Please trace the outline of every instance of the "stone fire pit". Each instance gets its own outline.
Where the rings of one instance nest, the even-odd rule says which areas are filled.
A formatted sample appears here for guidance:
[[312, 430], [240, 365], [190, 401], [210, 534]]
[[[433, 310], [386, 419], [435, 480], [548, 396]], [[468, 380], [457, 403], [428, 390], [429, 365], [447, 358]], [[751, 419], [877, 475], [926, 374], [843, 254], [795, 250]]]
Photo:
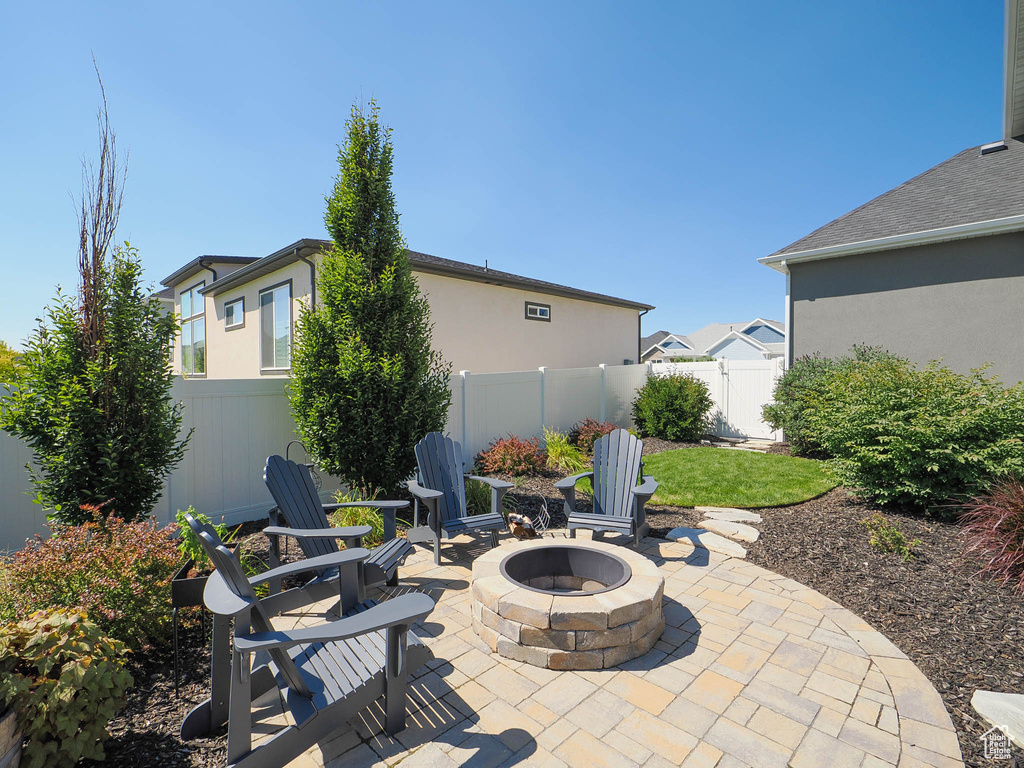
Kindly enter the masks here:
[[596, 669], [612, 667], [647, 653], [665, 630], [662, 609], [664, 581], [657, 567], [645, 557], [625, 547], [581, 539], [544, 539], [502, 545], [475, 559], [472, 575], [472, 621], [474, 630], [496, 653], [511, 659], [550, 669]]

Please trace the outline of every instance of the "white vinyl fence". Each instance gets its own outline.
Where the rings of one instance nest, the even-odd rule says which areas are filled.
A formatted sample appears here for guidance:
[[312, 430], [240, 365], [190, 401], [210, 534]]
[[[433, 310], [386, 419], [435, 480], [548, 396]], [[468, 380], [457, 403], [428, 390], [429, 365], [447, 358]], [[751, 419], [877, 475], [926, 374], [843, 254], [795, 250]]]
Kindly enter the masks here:
[[[541, 438], [543, 425], [565, 431], [585, 417], [632, 427], [630, 408], [636, 392], [651, 374], [673, 371], [688, 372], [707, 382], [716, 404], [716, 435], [779, 439], [760, 420], [760, 407], [768, 401], [782, 365], [772, 361], [592, 367], [481, 374], [462, 372], [452, 376], [452, 399], [446, 432], [464, 445], [466, 457], [473, 457], [493, 440], [507, 434]], [[273, 503], [261, 477], [267, 455], [284, 454], [290, 441], [297, 439], [284, 387], [285, 379], [187, 380], [176, 379], [171, 396], [185, 404], [183, 430], [194, 430], [186, 455], [169, 479], [154, 513], [159, 521], [172, 521], [176, 510], [192, 506], [216, 520], [234, 523], [263, 516]], [[20, 548], [28, 537], [45, 531], [43, 508], [33, 502], [26, 465], [32, 452], [20, 441], [0, 431], [0, 552]], [[323, 498], [340, 486], [335, 479], [322, 475]], [[304, 461], [305, 453], [296, 445], [290, 457]]]
[[705, 382], [715, 403], [713, 431], [715, 435], [725, 437], [741, 437], [777, 441], [782, 441], [782, 434], [773, 430], [761, 419], [762, 407], [771, 402], [776, 380], [781, 376], [784, 370], [784, 361], [780, 358], [771, 360], [737, 361], [722, 360], [702, 362], [673, 363], [652, 365], [653, 374], [687, 373]]

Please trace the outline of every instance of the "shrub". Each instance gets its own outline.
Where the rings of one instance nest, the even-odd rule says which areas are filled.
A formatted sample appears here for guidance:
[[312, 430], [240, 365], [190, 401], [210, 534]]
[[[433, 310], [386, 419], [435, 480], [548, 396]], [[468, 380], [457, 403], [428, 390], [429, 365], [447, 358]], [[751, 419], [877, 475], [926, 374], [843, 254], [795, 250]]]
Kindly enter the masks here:
[[97, 511], [92, 521], [80, 526], [52, 525], [50, 539], [37, 538], [15, 554], [7, 566], [9, 582], [21, 616], [38, 609], [84, 609], [101, 630], [135, 650], [166, 639], [170, 625], [170, 580], [180, 565], [180, 555], [173, 537], [176, 526], [157, 527], [153, 520], [128, 522], [111, 514], [105, 519]]
[[571, 442], [571, 437], [552, 429], [544, 428], [546, 463], [548, 467], [558, 469], [571, 475], [586, 471], [587, 461], [580, 448]]
[[702, 381], [686, 374], [674, 374], [666, 376], [651, 376], [637, 394], [632, 406], [633, 419], [640, 434], [644, 437], [650, 436], [673, 441], [697, 441], [704, 435], [710, 425], [708, 415], [714, 404], [706, 384]]
[[989, 493], [973, 498], [965, 504], [960, 518], [966, 553], [981, 556], [983, 563], [979, 573], [989, 576], [1019, 594], [1024, 594], [1024, 486], [1018, 478], [1009, 478], [994, 487]]
[[485, 473], [503, 473], [507, 475], [537, 475], [545, 466], [545, 453], [540, 449], [536, 437], [525, 440], [513, 435], [493, 441], [487, 449], [478, 455], [476, 463]]
[[913, 556], [912, 547], [920, 546], [921, 540], [915, 540], [908, 542], [899, 525], [888, 521], [878, 512], [860, 522], [871, 532], [869, 544], [883, 552], [890, 552], [900, 555], [904, 561], [909, 561]]
[[212, 525], [223, 542], [229, 544], [234, 539], [235, 531], [230, 530], [226, 525], [220, 524], [213, 525], [209, 517], [196, 511], [191, 505], [186, 511], [178, 510], [176, 514], [178, 529], [177, 548], [185, 560], [192, 560], [194, 568], [198, 571], [204, 571], [211, 567], [207, 554], [199, 539], [185, 520], [185, 514], [191, 514], [198, 522]]
[[[329, 514], [329, 519], [333, 527], [342, 527], [368, 525], [372, 528], [371, 533], [362, 539], [364, 547], [374, 548], [384, 542], [384, 525], [383, 516], [380, 510], [369, 507], [350, 507], [336, 510]], [[340, 492], [336, 495], [337, 501], [364, 501], [369, 499], [352, 498]]]
[[810, 404], [823, 390], [832, 374], [844, 369], [854, 362], [870, 362], [887, 359], [899, 359], [879, 347], [856, 345], [851, 349], [851, 355], [834, 358], [824, 358], [817, 354], [802, 357], [793, 362], [777, 381], [773, 396], [774, 402], [763, 406], [762, 412], [763, 420], [774, 430], [782, 430], [791, 447], [793, 455], [808, 456], [820, 456], [824, 453], [817, 437], [809, 427], [807, 421], [807, 410]]
[[465, 487], [467, 510], [470, 515], [488, 514], [491, 510], [491, 499], [492, 495], [490, 486], [480, 481], [474, 480], [467, 480]]
[[20, 384], [0, 399], [0, 427], [30, 444], [36, 469], [30, 473], [39, 504], [51, 510], [59, 522], [80, 523], [90, 518], [82, 507], [107, 503], [127, 520], [148, 514], [159, 497], [166, 477], [183, 456], [190, 433], [179, 439], [183, 405], [171, 399], [173, 375], [168, 363], [177, 323], [142, 286], [142, 266], [135, 250], [127, 244], [98, 266], [99, 289], [94, 307], [99, 329], [97, 338], [89, 337], [78, 301], [61, 293], [30, 337], [23, 356]]
[[124, 694], [134, 681], [124, 667], [125, 648], [121, 643], [102, 634], [100, 628], [82, 613], [59, 611], [49, 613], [41, 610], [22, 622], [9, 624], [0, 631], [0, 701], [13, 706], [25, 740], [22, 765], [26, 768], [69, 768], [84, 758], [104, 760], [102, 742], [108, 735], [106, 729], [109, 720], [124, 703]]
[[568, 442], [575, 446], [581, 451], [592, 455], [594, 443], [603, 436], [615, 430], [618, 426], [609, 422], [599, 422], [592, 418], [587, 417], [573, 426], [568, 435]]
[[1024, 384], [1005, 389], [978, 369], [965, 376], [934, 363], [920, 370], [904, 359], [890, 356], [870, 362], [853, 361], [833, 371], [806, 409], [807, 426], [831, 458], [829, 464], [840, 482], [867, 498], [880, 503], [911, 506], [949, 516], [951, 508], [937, 506], [968, 499], [994, 480], [1024, 471]]

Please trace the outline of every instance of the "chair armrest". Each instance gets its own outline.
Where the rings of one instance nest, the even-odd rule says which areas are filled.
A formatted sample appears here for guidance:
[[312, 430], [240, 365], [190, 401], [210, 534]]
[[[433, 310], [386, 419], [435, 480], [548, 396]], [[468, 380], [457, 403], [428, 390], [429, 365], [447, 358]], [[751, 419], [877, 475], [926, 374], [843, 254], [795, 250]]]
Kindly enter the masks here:
[[373, 528], [369, 525], [360, 525], [347, 527], [314, 529], [293, 528], [278, 526], [269, 526], [263, 529], [264, 535], [280, 535], [298, 538], [334, 538], [349, 539], [358, 538], [369, 535]]
[[254, 586], [272, 579], [304, 572], [340, 566], [347, 563], [365, 560], [371, 553], [363, 548], [349, 548], [342, 551], [279, 566], [249, 579], [249, 583]]
[[514, 484], [509, 482], [494, 478], [474, 475], [467, 475], [465, 479], [469, 479], [485, 483], [495, 489], [506, 491], [514, 487]]
[[651, 497], [656, 491], [659, 485], [657, 481], [651, 476], [643, 476], [643, 484], [631, 488], [631, 493], [635, 496], [645, 501]]
[[444, 495], [443, 492], [423, 487], [416, 480], [411, 480], [407, 482], [407, 487], [414, 496], [425, 501], [432, 501], [440, 498]]
[[565, 489], [570, 489], [574, 488], [577, 482], [582, 479], [587, 478], [593, 481], [594, 471], [590, 471], [567, 477], [555, 483], [555, 487], [564, 493]]
[[426, 617], [434, 609], [434, 602], [428, 595], [421, 593], [409, 593], [388, 600], [359, 613], [331, 622], [288, 631], [280, 631], [235, 635], [234, 644], [238, 651], [249, 653], [315, 642], [331, 642], [364, 635], [394, 626], [409, 626]]
[[410, 502], [405, 500], [385, 500], [383, 501], [361, 501], [351, 502], [329, 503], [322, 505], [325, 512], [342, 508], [357, 507], [371, 507], [386, 510], [393, 509], [397, 510], [409, 506]]

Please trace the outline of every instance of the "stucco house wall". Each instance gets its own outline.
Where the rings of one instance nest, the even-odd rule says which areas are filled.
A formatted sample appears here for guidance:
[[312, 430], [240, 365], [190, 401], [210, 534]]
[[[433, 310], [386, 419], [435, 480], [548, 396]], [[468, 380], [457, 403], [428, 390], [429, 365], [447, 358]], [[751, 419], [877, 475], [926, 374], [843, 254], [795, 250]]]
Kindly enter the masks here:
[[[621, 365], [638, 357], [639, 322], [637, 309], [566, 297], [417, 270], [414, 262], [413, 273], [430, 305], [433, 328], [432, 344], [456, 372], [466, 370], [479, 373], [535, 369], [541, 366], [562, 368], [587, 367], [600, 364]], [[291, 285], [292, 341], [301, 305], [310, 301], [312, 279], [309, 264], [293, 260], [280, 268], [238, 285], [203, 297], [206, 317], [206, 379], [231, 379], [289, 375], [289, 371], [261, 370], [259, 292], [286, 282]], [[213, 283], [208, 272], [194, 272], [174, 285], [175, 313], [181, 313], [181, 293], [205, 279], [207, 287]], [[244, 299], [244, 326], [226, 328], [225, 304]], [[550, 306], [550, 321], [526, 318], [526, 302]], [[181, 372], [181, 337], [175, 343], [172, 364], [174, 372]], [[320, 255], [311, 257], [319, 268]]]
[[1008, 233], [814, 261], [789, 263], [792, 358], [818, 352], [829, 357], [847, 352], [854, 343], [881, 346], [920, 364], [942, 357], [946, 365], [961, 372], [992, 362], [991, 371], [1009, 385], [1024, 380], [1024, 333], [1021, 328], [1024, 305], [1024, 233]]

